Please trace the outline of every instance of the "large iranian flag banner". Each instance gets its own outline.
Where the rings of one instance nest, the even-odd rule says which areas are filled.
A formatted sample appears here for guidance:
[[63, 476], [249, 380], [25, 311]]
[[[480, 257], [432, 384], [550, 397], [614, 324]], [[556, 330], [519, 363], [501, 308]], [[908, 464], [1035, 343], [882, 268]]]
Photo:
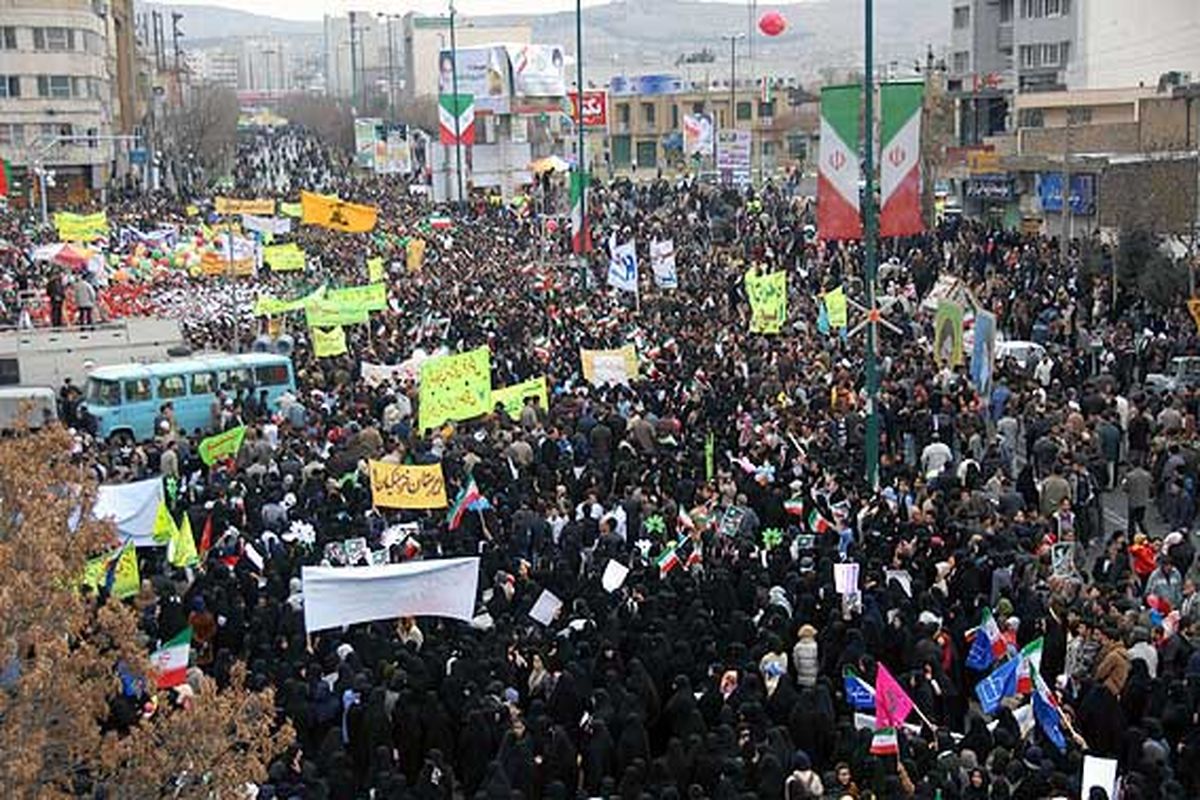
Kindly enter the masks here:
[[823, 240], [861, 239], [862, 235], [859, 195], [860, 164], [859, 160], [860, 108], [861, 87], [857, 85], [827, 87], [821, 90], [820, 156], [818, 182], [818, 235]]
[[447, 145], [473, 145], [475, 137], [475, 117], [474, 94], [439, 94], [439, 113], [440, 143]]
[[922, 113], [923, 87], [922, 83], [888, 83], [881, 86], [881, 163], [880, 167], [881, 201], [880, 234], [885, 237], [916, 235], [925, 229], [921, 213], [920, 134]]
[[588, 177], [578, 168], [570, 173], [571, 228], [572, 244], [572, 252], [576, 254], [586, 253], [592, 251], [592, 245], [589, 227], [585, 215], [585, 196], [587, 188]]

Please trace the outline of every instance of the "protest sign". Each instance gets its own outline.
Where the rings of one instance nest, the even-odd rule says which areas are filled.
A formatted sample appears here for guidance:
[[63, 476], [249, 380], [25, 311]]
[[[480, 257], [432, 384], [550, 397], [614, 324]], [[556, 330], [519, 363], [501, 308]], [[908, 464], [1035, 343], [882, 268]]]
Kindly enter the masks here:
[[619, 562], [610, 559], [607, 564], [604, 572], [602, 576], [602, 586], [606, 592], [612, 593], [622, 586], [630, 571], [629, 568]]
[[531, 618], [545, 626], [549, 626], [563, 606], [563, 601], [547, 589], [543, 590], [528, 614]]
[[960, 366], [963, 362], [963, 307], [951, 300], [939, 300], [934, 322], [934, 360], [940, 366]]
[[269, 246], [263, 248], [263, 261], [273, 272], [302, 271], [305, 267], [306, 254], [297, 244], [293, 243]]
[[313, 328], [330, 328], [344, 325], [363, 324], [369, 322], [369, 313], [363, 308], [346, 306], [330, 302], [327, 296], [313, 299], [305, 304], [306, 324]]
[[335, 326], [325, 330], [316, 327], [310, 328], [313, 353], [316, 358], [334, 357], [345, 354], [348, 350], [344, 329], [340, 326]]
[[305, 625], [309, 632], [358, 623], [407, 616], [445, 617], [469, 622], [473, 616], [479, 576], [479, 557], [439, 559], [376, 566], [346, 567], [303, 566], [301, 570]]
[[759, 275], [752, 269], [745, 274], [745, 285], [751, 308], [750, 333], [775, 334], [780, 333], [787, 317], [787, 287], [786, 272], [780, 271], [766, 275]]
[[441, 464], [421, 465], [410, 465], [394, 464], [371, 460], [369, 464], [372, 496], [374, 505], [385, 508], [416, 509], [445, 508], [447, 503], [443, 473]]
[[1094, 787], [1102, 789], [1110, 800], [1118, 797], [1117, 791], [1118, 779], [1117, 775], [1118, 763], [1117, 759], [1104, 758], [1085, 754], [1082, 767], [1082, 783], [1080, 793], [1080, 797], [1089, 797], [1090, 790]]
[[275, 213], [275, 201], [271, 199], [242, 199], [222, 197], [216, 197], [214, 201], [214, 209], [217, 214], [226, 215], [247, 215], [270, 216]]
[[662, 241], [651, 241], [649, 250], [653, 275], [656, 285], [662, 289], [674, 289], [678, 287], [675, 253], [673, 240], [666, 240]]
[[302, 222], [307, 225], [315, 225], [347, 233], [363, 233], [371, 231], [375, 226], [377, 218], [377, 211], [376, 207], [344, 202], [337, 198], [308, 192], [301, 192]]
[[847, 300], [843, 287], [839, 286], [823, 294], [823, 302], [827, 313], [829, 324], [832, 328], [846, 328], [848, 324], [848, 311]]
[[718, 524], [717, 531], [718, 535], [732, 537], [736, 535], [740, 528], [743, 520], [747, 514], [747, 509], [743, 507], [734, 505], [726, 509], [721, 518]]
[[239, 451], [245, 436], [246, 428], [243, 424], [220, 433], [206, 438], [199, 444], [197, 452], [202, 461], [207, 467], [218, 461], [235, 457]]
[[580, 355], [584, 379], [596, 386], [607, 384], [628, 385], [638, 375], [638, 358], [634, 345], [627, 345], [621, 348], [612, 350], [581, 350]]
[[107, 236], [109, 229], [106, 212], [102, 211], [89, 214], [79, 214], [68, 212], [55, 212], [53, 219], [60, 241], [85, 242]]
[[159, 506], [164, 500], [163, 482], [160, 476], [145, 480], [117, 485], [102, 485], [98, 487], [92, 514], [95, 519], [112, 521], [121, 537], [131, 539], [135, 547], [158, 547], [166, 544], [154, 540], [152, 534]]
[[459, 421], [487, 413], [491, 410], [491, 355], [487, 345], [464, 353], [431, 358], [422, 363], [420, 375], [419, 414], [419, 426], [422, 431], [434, 428], [449, 420]]
[[371, 284], [382, 282], [385, 278], [385, 268], [383, 258], [379, 257], [374, 257], [367, 260], [366, 264], [367, 266], [368, 280]]
[[1052, 574], [1057, 577], [1067, 577], [1075, 573], [1074, 559], [1074, 542], [1059, 542], [1051, 545], [1051, 554]]
[[303, 214], [303, 211], [301, 203], [297, 203], [281, 202], [279, 205], [279, 213], [290, 218], [301, 218]]
[[260, 296], [256, 301], [253, 308], [253, 315], [258, 316], [275, 316], [296, 311], [304, 310], [309, 304], [319, 300], [324, 296], [325, 287], [321, 286], [306, 296], [290, 300], [280, 300], [269, 294]]
[[409, 240], [405, 246], [405, 258], [407, 270], [411, 273], [420, 272], [423, 266], [427, 244], [422, 238], [414, 237]]
[[413, 383], [419, 382], [420, 362], [414, 364], [411, 359], [396, 365], [383, 365], [366, 362], [361, 362], [360, 366], [362, 378], [366, 386], [377, 387], [389, 381], [393, 386], [397, 386], [406, 381]]
[[633, 240], [618, 245], [614, 234], [611, 238], [609, 246], [610, 250], [610, 257], [607, 284], [611, 287], [624, 291], [638, 292], [638, 267], [635, 242]]
[[849, 562], [851, 563], [834, 563], [833, 569], [836, 593], [846, 595], [858, 593], [859, 563]]
[[102, 556], [89, 560], [85, 566], [84, 573], [79, 583], [88, 586], [97, 592], [107, 584], [110, 565], [113, 569], [113, 581], [110, 591], [111, 596], [120, 600], [136, 595], [140, 588], [140, 578], [136, 550], [131, 543]]
[[292, 222], [290, 218], [267, 217], [250, 214], [242, 214], [242, 224], [245, 230], [258, 232], [263, 234], [280, 235], [290, 233], [292, 226]]
[[545, 376], [525, 381], [511, 386], [492, 390], [492, 408], [498, 404], [502, 405], [510, 418], [518, 419], [523, 408], [525, 399], [531, 397], [537, 397], [543, 410], [548, 409], [548, 390]]

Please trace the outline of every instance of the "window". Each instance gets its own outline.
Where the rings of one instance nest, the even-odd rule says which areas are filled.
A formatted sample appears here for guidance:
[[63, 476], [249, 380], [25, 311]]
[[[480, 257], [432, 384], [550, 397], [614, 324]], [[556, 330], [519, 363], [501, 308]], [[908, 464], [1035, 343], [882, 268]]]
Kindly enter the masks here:
[[191, 376], [191, 395], [210, 394], [214, 394], [214, 377], [212, 373], [196, 373]]
[[1001, 0], [999, 7], [999, 20], [1001, 24], [1011, 23], [1013, 19], [1014, 4], [1014, 0]]
[[226, 371], [222, 371], [218, 373], [218, 379], [220, 386], [228, 391], [235, 391], [239, 388], [248, 388], [251, 384], [251, 375], [249, 369], [234, 369]]
[[771, 141], [763, 141], [761, 144], [761, 153], [764, 158], [770, 158], [774, 156], [776, 147], [775, 143]]
[[806, 137], [802, 134], [789, 134], [787, 138], [787, 153], [790, 158], [801, 160], [807, 160], [808, 154], [808, 142]]
[[1069, 13], [1069, 5], [1068, 0], [1044, 0], [1044, 13], [1046, 17], [1057, 17], [1065, 15]]
[[970, 69], [970, 51], [956, 51], [952, 57], [952, 69], [955, 74], [966, 74]]
[[759, 118], [774, 118], [774, 113], [775, 103], [773, 99], [772, 101], [760, 102], [758, 104], [758, 114]]
[[9, 124], [0, 124], [0, 146], [8, 146], [19, 147], [24, 146], [25, 142], [24, 131], [24, 126], [20, 124]]
[[749, 102], [738, 102], [736, 109], [736, 117], [738, 121], [752, 120], [752, 104]]
[[704, 102], [694, 102], [692, 105], [692, 114], [703, 114], [705, 110], [705, 106]]
[[160, 379], [158, 387], [158, 398], [166, 400], [186, 396], [186, 385], [183, 376], [167, 376]]
[[287, 366], [283, 364], [257, 367], [255, 370], [256, 381], [259, 386], [283, 386], [289, 384], [289, 378]]
[[42, 75], [37, 77], [38, 91], [38, 96], [43, 98], [68, 99], [72, 97], [72, 81], [70, 76], [48, 76]]
[[1044, 113], [1043, 109], [1034, 108], [1032, 109], [1021, 109], [1018, 116], [1018, 126], [1024, 128], [1042, 128], [1044, 125]]
[[16, 28], [13, 26], [4, 26], [0, 28], [0, 49], [7, 50], [17, 50], [16, 33]]
[[1089, 107], [1067, 108], [1067, 125], [1085, 125], [1092, 123], [1093, 113], [1093, 109]]
[[1022, 68], [1034, 68], [1040, 66], [1041, 60], [1041, 50], [1039, 45], [1020, 45], [1020, 63]]
[[75, 49], [75, 33], [73, 29], [62, 27], [33, 28], [34, 50], [61, 51], [70, 51]]
[[69, 137], [73, 135], [73, 126], [69, 123], [42, 123], [40, 126], [40, 134], [42, 138]]
[[652, 126], [656, 123], [656, 108], [654, 103], [645, 102], [641, 104], [642, 110], [642, 116], [645, 123]]
[[87, 390], [87, 403], [98, 406], [117, 406], [121, 404], [120, 386], [118, 382], [105, 380], [90, 379]]
[[1071, 43], [1068, 41], [1059, 42], [1059, 62], [1062, 66], [1066, 66], [1069, 61]]
[[958, 6], [953, 9], [953, 25], [954, 29], [964, 29], [968, 27], [970, 23], [970, 6]]
[[625, 125], [629, 125], [631, 113], [629, 104], [619, 104], [617, 107], [618, 122]]
[[151, 399], [151, 385], [148, 379], [126, 380], [124, 384], [125, 390], [125, 399], [129, 402], [139, 402]]
[[679, 106], [676, 104], [671, 104], [671, 130], [678, 130], [680, 126], [680, 119]]
[[13, 98], [20, 97], [20, 81], [18, 76], [0, 76], [0, 98]]

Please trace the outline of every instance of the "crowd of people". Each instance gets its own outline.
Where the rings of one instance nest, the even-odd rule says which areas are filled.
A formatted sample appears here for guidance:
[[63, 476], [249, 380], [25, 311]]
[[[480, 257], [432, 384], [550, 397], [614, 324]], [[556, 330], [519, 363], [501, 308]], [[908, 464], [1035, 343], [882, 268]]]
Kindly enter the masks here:
[[[880, 330], [879, 487], [864, 480], [868, 442], [862, 336], [824, 326], [818, 297], [837, 286], [862, 299], [862, 248], [816, 239], [813, 203], [770, 184], [749, 192], [687, 180], [593, 185], [587, 207], [596, 251], [587, 267], [568, 260], [569, 230], [544, 235], [532, 210], [477, 196], [463, 209], [435, 209], [451, 223], [429, 226], [434, 210], [399, 178], [364, 175], [297, 128], [247, 138], [235, 177], [245, 196], [295, 202], [298, 188], [316, 188], [380, 210], [370, 235], [300, 225], [290, 237], [310, 255], [307, 271], [242, 278], [158, 277], [149, 290], [158, 313], [178, 315], [195, 349], [246, 352], [268, 328], [251, 310], [256, 296], [299, 297], [316, 286], [364, 284], [368, 258], [385, 257], [389, 308], [348, 331], [346, 355], [316, 359], [307, 330], [286, 319], [299, 391], [281, 409], [257, 403], [254, 390], [230, 391], [206, 430], [182, 430], [165, 414], [154, 440], [123, 447], [87, 436], [78, 408], [64, 409], [101, 481], [165, 476], [178, 486], [172, 510], [214, 542], [195, 569], [173, 570], [154, 549], [139, 551], [144, 586], [135, 599], [149, 648], [193, 626], [193, 670], [226, 682], [235, 661], [248, 664], [252, 686], [274, 686], [278, 715], [294, 724], [298, 740], [255, 790], [257, 798], [896, 798], [1091, 798], [1080, 786], [1084, 754], [1119, 760], [1123, 798], [1180, 798], [1199, 795], [1200, 605], [1195, 590], [1196, 392], [1149, 392], [1143, 380], [1197, 345], [1185, 308], [1160, 309], [1087, 267], [1081, 245], [959, 221], [884, 247], [879, 292], [893, 299]], [[417, 523], [419, 531], [389, 547], [390, 562], [478, 554], [482, 563], [476, 622], [412, 618], [306, 633], [300, 568], [334, 559], [327, 544], [364, 536], [372, 549], [398, 523]], [[550, 401], [422, 431], [416, 385], [363, 380], [361, 364], [398, 364], [418, 352], [461, 352], [488, 345], [496, 387], [546, 375]], [[960, 367], [934, 362], [931, 296], [951, 283], [967, 307], [992, 312], [1007, 338], [1041, 343], [1040, 361], [999, 360], [987, 394]], [[986, 609], [1013, 654], [1041, 638], [1040, 670], [1069, 731], [1062, 747], [1025, 715], [1031, 698], [1017, 693], [985, 715], [973, 688], [990, 672], [965, 666]], [[452, 529], [443, 510], [396, 512], [373, 506], [367, 460], [441, 465], [451, 498], [471, 480], [488, 501]], [[917, 706], [894, 754], [871, 754], [874, 731], [846, 698], [847, 670], [872, 686], [883, 664]], [[604, 285], [610, 233], [645, 252], [652, 239], [674, 239], [679, 288], [661, 291], [643, 267], [638, 300]], [[788, 273], [787, 320], [780, 335], [751, 334], [744, 276], [751, 264]], [[6, 279], [27, 286], [45, 283], [21, 254], [52, 234], [17, 214], [4, 219]], [[593, 385], [584, 378], [579, 351], [635, 345], [641, 368], [628, 385]], [[190, 224], [186, 201], [155, 196], [115, 201], [108, 214], [146, 228]], [[244, 424], [249, 430], [237, 458], [205, 467], [195, 448], [205, 433]], [[545, 589], [564, 602], [548, 625], [528, 614]], [[600, 577], [611, 560], [630, 569], [621, 587], [607, 592]], [[839, 592], [835, 566], [858, 564], [857, 586]], [[405, 248], [416, 237], [425, 243], [424, 265], [410, 270]]]

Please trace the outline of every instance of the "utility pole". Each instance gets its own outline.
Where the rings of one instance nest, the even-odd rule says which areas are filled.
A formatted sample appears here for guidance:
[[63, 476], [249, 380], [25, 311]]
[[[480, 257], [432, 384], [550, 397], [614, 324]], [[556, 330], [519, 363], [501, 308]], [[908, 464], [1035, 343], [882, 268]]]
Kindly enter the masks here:
[[176, 74], [176, 79], [178, 82], [181, 65], [181, 52], [179, 42], [183, 35], [179, 28], [179, 22], [184, 17], [183, 13], [171, 11], [172, 25], [172, 35], [174, 55], [174, 67]]
[[863, 88], [864, 92], [864, 156], [865, 188], [863, 202], [866, 305], [868, 309], [867, 344], [865, 367], [867, 418], [866, 423], [866, 480], [873, 490], [878, 484], [878, 476], [880, 435], [878, 409], [879, 378], [877, 365], [878, 313], [875, 294], [877, 246], [876, 238], [878, 222], [875, 204], [874, 147], [874, 49], [873, 0], [865, 0], [865, 50]]
[[1073, 221], [1071, 207], [1071, 167], [1072, 129], [1074, 121], [1074, 109], [1068, 107], [1066, 117], [1066, 125], [1064, 139], [1063, 165], [1061, 194], [1062, 198], [1062, 208], [1061, 255], [1065, 258], [1068, 251]]
[[[737, 127], [736, 58], [736, 44], [738, 40], [746, 38], [744, 33], [722, 35], [722, 38], [728, 40], [730, 44], [730, 53], [731, 57], [729, 94], [730, 102], [730, 115], [729, 124], [730, 130], [736, 131]], [[714, 170], [717, 152], [716, 143], [719, 134], [714, 123]]]
[[357, 113], [358, 99], [358, 77], [357, 60], [356, 37], [356, 12], [350, 10], [349, 18], [350, 61], [351, 81], [351, 104]]
[[461, 117], [460, 99], [458, 90], [457, 67], [456, 32], [455, 22], [456, 12], [453, 1], [450, 0], [449, 7], [451, 50], [452, 84], [454, 115], [457, 197], [460, 208], [464, 201], [462, 166]]

